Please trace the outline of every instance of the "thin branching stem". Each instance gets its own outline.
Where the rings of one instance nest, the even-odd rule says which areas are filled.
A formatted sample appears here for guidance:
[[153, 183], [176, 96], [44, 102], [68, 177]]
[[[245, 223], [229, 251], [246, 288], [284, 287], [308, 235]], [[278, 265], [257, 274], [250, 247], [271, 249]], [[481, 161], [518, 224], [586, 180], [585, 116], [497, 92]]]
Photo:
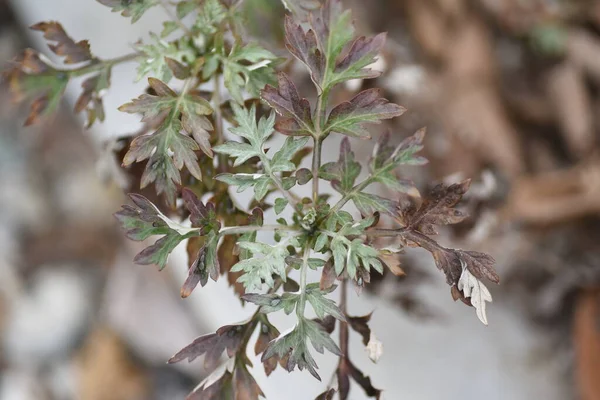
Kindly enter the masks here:
[[111, 59], [103, 60], [99, 60], [97, 59], [93, 62], [84, 66], [75, 69], [69, 70], [63, 70], [61, 71], [66, 72], [72, 77], [77, 77], [82, 76], [96, 72], [98, 72], [104, 69], [111, 68], [116, 65], [125, 63], [133, 61], [143, 56], [141, 53], [135, 52]]
[[327, 106], [328, 92], [324, 91], [318, 98], [315, 110], [316, 115], [315, 120], [315, 132], [313, 137], [314, 141], [312, 169], [313, 180], [312, 184], [313, 198], [313, 204], [316, 206], [319, 194], [319, 172], [322, 160], [322, 145], [325, 138], [322, 133], [322, 126]]
[[[347, 359], [349, 356], [349, 334], [348, 323], [345, 321], [340, 321], [340, 331], [339, 335], [340, 347], [343, 357]], [[345, 279], [340, 283], [341, 289], [339, 307], [343, 315], [347, 317], [347, 280]]]
[[313, 179], [312, 183], [313, 203], [316, 207], [318, 201], [319, 191], [319, 171], [321, 162], [322, 144], [322, 138], [314, 138], [313, 158], [312, 165], [312, 171]]
[[[215, 146], [223, 144], [225, 140], [224, 136], [223, 119], [221, 107], [221, 98], [220, 75], [219, 73], [215, 73], [214, 78], [214, 89], [213, 93], [212, 100], [214, 111], [214, 121], [215, 125], [216, 141]], [[228, 168], [227, 156], [224, 154], [218, 154], [218, 165], [217, 167], [219, 172], [222, 173], [226, 172]]]
[[310, 244], [311, 243], [307, 242], [304, 249], [302, 266], [300, 272], [300, 289], [301, 296], [296, 309], [298, 318], [303, 318], [305, 310], [306, 302], [306, 293], [307, 279], [308, 261], [310, 253]]

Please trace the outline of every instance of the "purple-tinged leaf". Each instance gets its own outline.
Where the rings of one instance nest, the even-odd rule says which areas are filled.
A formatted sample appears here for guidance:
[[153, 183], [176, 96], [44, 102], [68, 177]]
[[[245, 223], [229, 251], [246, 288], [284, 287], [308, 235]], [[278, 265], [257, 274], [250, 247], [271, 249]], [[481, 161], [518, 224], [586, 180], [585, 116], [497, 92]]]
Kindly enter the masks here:
[[371, 79], [379, 76], [381, 72], [365, 68], [374, 62], [376, 57], [383, 48], [386, 38], [386, 33], [381, 33], [372, 38], [360, 37], [356, 39], [349, 50], [342, 59], [337, 62], [334, 71], [335, 73], [331, 83], [334, 84], [353, 79]]
[[306, 168], [300, 168], [296, 173], [296, 175], [297, 181], [299, 185], [303, 185], [307, 183], [313, 178], [311, 170], [310, 170]]
[[325, 71], [326, 65], [326, 61], [325, 56], [318, 47], [315, 32], [311, 29], [306, 31], [290, 17], [286, 15], [285, 26], [285, 41], [286, 47], [296, 58], [307, 66], [310, 72], [311, 78], [317, 87], [321, 85]]
[[204, 365], [209, 370], [214, 369], [217, 365], [222, 353], [226, 351], [229, 358], [232, 358], [238, 350], [247, 328], [248, 324], [240, 324], [236, 325], [229, 325], [219, 328], [216, 333], [200, 336], [169, 359], [168, 363], [173, 364], [187, 359], [189, 363], [201, 356], [205, 355]]
[[[264, 352], [268, 346], [270, 342], [274, 340], [279, 337], [280, 333], [273, 325], [268, 322], [266, 316], [262, 316], [264, 319], [259, 326], [259, 335], [256, 342], [255, 347], [255, 354], [258, 355]], [[267, 376], [268, 376], [275, 370], [277, 365], [277, 361], [274, 357], [270, 359], [265, 361], [264, 364], [264, 369]]]
[[379, 123], [383, 120], [393, 118], [402, 115], [405, 111], [404, 107], [391, 103], [381, 96], [381, 89], [369, 89], [360, 93], [349, 101], [342, 103], [334, 108], [331, 112], [324, 130], [325, 133], [336, 132], [350, 136], [364, 139], [368, 139], [372, 136], [365, 129], [363, 125], [369, 123]]
[[276, 122], [275, 129], [284, 134], [295, 136], [303, 136], [310, 135], [314, 130], [309, 100], [301, 98], [295, 85], [283, 72], [278, 75], [278, 89], [268, 84], [261, 92], [261, 97], [265, 101], [281, 116], [286, 119]]
[[225, 369], [220, 377], [216, 380], [208, 382], [203, 382], [194, 389], [184, 400], [208, 400], [233, 399], [233, 390], [232, 373], [226, 370]]
[[327, 290], [333, 286], [337, 278], [337, 274], [334, 267], [332, 259], [330, 259], [323, 268], [321, 277], [320, 282], [320, 290]]
[[264, 394], [253, 377], [245, 366], [236, 365], [233, 375], [233, 386], [235, 394], [234, 400], [259, 400], [260, 396], [264, 397]]
[[122, 210], [114, 214], [128, 238], [137, 241], [142, 241], [153, 235], [159, 235], [168, 233], [169, 229], [165, 221], [159, 217], [157, 208], [147, 199], [143, 196], [136, 194], [128, 194], [136, 207], [125, 205], [122, 206]]
[[207, 203], [205, 206], [192, 190], [185, 188], [182, 191], [182, 196], [185, 206], [190, 213], [190, 220], [194, 228], [202, 227], [201, 234], [205, 234], [211, 231], [217, 232], [220, 229], [221, 225], [217, 218], [215, 206], [213, 203]]

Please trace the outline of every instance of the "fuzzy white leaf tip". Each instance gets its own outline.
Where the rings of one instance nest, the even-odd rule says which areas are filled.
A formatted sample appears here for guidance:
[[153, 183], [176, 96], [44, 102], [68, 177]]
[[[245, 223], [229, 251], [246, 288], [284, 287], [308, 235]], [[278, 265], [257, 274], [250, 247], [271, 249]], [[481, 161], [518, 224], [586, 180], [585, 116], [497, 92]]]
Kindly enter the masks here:
[[483, 324], [488, 325], [488, 322], [486, 312], [486, 302], [492, 302], [492, 297], [486, 286], [473, 275], [471, 273], [466, 267], [465, 263], [461, 261], [463, 268], [462, 273], [458, 282], [458, 289], [463, 291], [465, 297], [470, 298], [472, 304], [476, 311], [477, 316]]
[[375, 335], [371, 332], [369, 341], [366, 348], [368, 355], [370, 359], [373, 363], [377, 363], [383, 353], [383, 346], [382, 342], [377, 339]]

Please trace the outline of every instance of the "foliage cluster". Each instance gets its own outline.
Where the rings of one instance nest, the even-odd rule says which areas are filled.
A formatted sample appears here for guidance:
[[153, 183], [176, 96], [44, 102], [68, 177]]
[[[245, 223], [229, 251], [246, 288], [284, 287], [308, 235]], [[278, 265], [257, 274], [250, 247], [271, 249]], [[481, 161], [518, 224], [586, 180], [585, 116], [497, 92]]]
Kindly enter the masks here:
[[[136, 23], [151, 7], [164, 7], [172, 19], [165, 22], [160, 33], [153, 33], [148, 42], [136, 44], [135, 53], [107, 61], [92, 55], [88, 41], [74, 41], [57, 21], [37, 24], [31, 28], [43, 32], [51, 51], [65, 63], [59, 67], [34, 50], [26, 50], [5, 75], [16, 98], [32, 100], [28, 125], [55, 111], [70, 80], [85, 76], [75, 112], [87, 111], [87, 126], [104, 119], [102, 96], [109, 87], [112, 67], [123, 62], [138, 62], [138, 79], [148, 78], [148, 91], [119, 108], [124, 112], [140, 115], [145, 129], [131, 140], [122, 165], [144, 164], [141, 189], [153, 184], [157, 195], [162, 195], [171, 211], [138, 194], [130, 194], [132, 203], [115, 214], [129, 239], [140, 241], [159, 235], [159, 239], [135, 256], [134, 262], [165, 267], [170, 253], [184, 241], [190, 255], [188, 276], [181, 289], [181, 297], [188, 297], [194, 289], [226, 274], [240, 300], [259, 306], [249, 319], [201, 336], [170, 359], [170, 364], [203, 356], [205, 365], [214, 372], [191, 393], [189, 399], [256, 399], [264, 395], [252, 376], [248, 354], [254, 331], [258, 331], [253, 352], [260, 354], [267, 376], [279, 365], [288, 371], [306, 369], [320, 381], [312, 351], [327, 351], [341, 357], [335, 375], [337, 382], [317, 398], [348, 398], [351, 379], [363, 388], [369, 396], [379, 398], [381, 393], [348, 357], [349, 329], [357, 331], [376, 362], [381, 349], [368, 324], [371, 316], [353, 317], [346, 310], [347, 284], [353, 284], [358, 289], [369, 283], [371, 273], [402, 273], [397, 256], [408, 247], [420, 247], [430, 252], [450, 287], [453, 298], [473, 306], [482, 322], [487, 323], [486, 304], [492, 297], [482, 281], [499, 282], [491, 256], [477, 252], [445, 248], [433, 240], [439, 226], [459, 223], [467, 217], [455, 207], [469, 188], [469, 181], [437, 186], [422, 199], [410, 180], [397, 176], [400, 167], [426, 164], [422, 155], [424, 129], [395, 145], [389, 133], [380, 137], [366, 166], [356, 159], [349, 138], [370, 140], [368, 126], [402, 115], [405, 109], [384, 99], [379, 89], [367, 89], [341, 104], [332, 104], [330, 94], [348, 80], [376, 78], [380, 73], [369, 68], [385, 45], [385, 33], [370, 37], [356, 35], [350, 11], [344, 10], [339, 0], [311, 1], [283, 0], [288, 13], [285, 19], [285, 48], [306, 68], [314, 85], [316, 101], [309, 101], [285, 72], [276, 73], [276, 67], [283, 62], [274, 53], [249, 40], [244, 28], [245, 9], [242, 0], [181, 0], [169, 4], [160, 0], [97, 0]], [[331, 135], [343, 135], [338, 161], [322, 164], [322, 145]], [[283, 335], [268, 319], [275, 311], [296, 315], [295, 327]], [[378, 184], [397, 194], [387, 199], [368, 191]], [[240, 206], [235, 192], [253, 191], [252, 203]], [[264, 217], [267, 209], [292, 216], [269, 222]], [[311, 197], [300, 198], [294, 188], [311, 183]], [[321, 282], [308, 282], [307, 270], [322, 270]], [[326, 182], [339, 196], [324, 195], [319, 187]], [[380, 218], [388, 218], [395, 227], [385, 229], [378, 227]], [[328, 296], [339, 287], [342, 295], [338, 304]], [[341, 334], [338, 344], [330, 337], [337, 323]], [[272, 232], [271, 240], [258, 240], [258, 232]], [[394, 246], [381, 247], [379, 237], [393, 240]], [[303, 158], [311, 156], [311, 168], [300, 168]], [[357, 216], [346, 210], [350, 202], [360, 212]], [[276, 135], [287, 136], [281, 145], [276, 145]], [[365, 179], [358, 179], [363, 168], [369, 169]], [[218, 367], [223, 352], [229, 360]], [[173, 220], [174, 211], [179, 212], [180, 222]], [[309, 306], [317, 318], [310, 318]]]

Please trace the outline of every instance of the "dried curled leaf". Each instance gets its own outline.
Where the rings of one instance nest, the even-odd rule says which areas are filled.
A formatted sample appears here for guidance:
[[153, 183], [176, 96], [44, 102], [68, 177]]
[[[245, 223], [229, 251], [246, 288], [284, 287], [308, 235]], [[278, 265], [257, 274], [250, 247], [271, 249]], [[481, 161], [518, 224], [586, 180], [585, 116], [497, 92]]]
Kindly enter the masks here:
[[473, 275], [463, 261], [463, 270], [460, 278], [458, 282], [457, 288], [463, 292], [465, 297], [470, 299], [471, 303], [476, 310], [476, 314], [483, 324], [487, 325], [488, 324], [486, 312], [486, 302], [492, 302], [492, 297], [486, 286]]
[[435, 225], [444, 225], [455, 224], [463, 221], [468, 215], [454, 208], [460, 201], [470, 186], [470, 179], [465, 181], [448, 186], [441, 184], [434, 187], [418, 209], [399, 209], [399, 213], [402, 223], [409, 228], [420, 232], [426, 235], [438, 235]]
[[31, 49], [27, 49], [18, 57], [12, 62], [12, 66], [3, 73], [4, 78], [8, 82], [11, 93], [17, 102], [28, 100], [32, 100], [29, 114], [25, 122], [26, 126], [32, 125], [44, 117], [51, 115], [59, 106], [63, 94], [70, 80], [70, 76], [66, 73], [52, 67], [43, 61], [39, 53]]
[[90, 49], [89, 42], [86, 40], [76, 42], [68, 36], [60, 23], [53, 21], [48, 22], [40, 22], [30, 27], [33, 30], [39, 31], [44, 33], [44, 38], [51, 42], [55, 42], [55, 44], [48, 44], [50, 50], [59, 56], [64, 57], [64, 62], [67, 64], [75, 64], [92, 60], [93, 58]]
[[371, 336], [371, 332], [370, 328], [368, 324], [371, 318], [372, 313], [367, 314], [367, 315], [359, 317], [352, 317], [348, 316], [347, 319], [350, 327], [362, 336], [362, 339], [364, 346], [367, 346], [369, 342]]

